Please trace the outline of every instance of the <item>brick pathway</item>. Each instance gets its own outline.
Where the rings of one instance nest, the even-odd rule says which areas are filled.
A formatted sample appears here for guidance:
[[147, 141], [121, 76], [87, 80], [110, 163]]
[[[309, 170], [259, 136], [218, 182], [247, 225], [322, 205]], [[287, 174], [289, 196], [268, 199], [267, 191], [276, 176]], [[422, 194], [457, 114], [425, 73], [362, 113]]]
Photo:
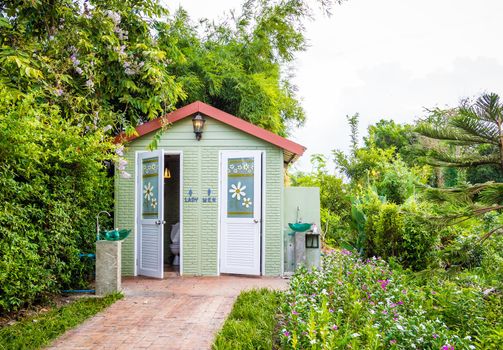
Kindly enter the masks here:
[[280, 278], [261, 278], [226, 276], [218, 277], [172, 277], [162, 280], [143, 278], [128, 278], [123, 280], [124, 298], [74, 329], [67, 332], [53, 343], [48, 349], [139, 349], [143, 348], [154, 349], [210, 349], [215, 334], [220, 328], [231, 309], [235, 299], [242, 290], [264, 287], [278, 289], [286, 289], [288, 281]]

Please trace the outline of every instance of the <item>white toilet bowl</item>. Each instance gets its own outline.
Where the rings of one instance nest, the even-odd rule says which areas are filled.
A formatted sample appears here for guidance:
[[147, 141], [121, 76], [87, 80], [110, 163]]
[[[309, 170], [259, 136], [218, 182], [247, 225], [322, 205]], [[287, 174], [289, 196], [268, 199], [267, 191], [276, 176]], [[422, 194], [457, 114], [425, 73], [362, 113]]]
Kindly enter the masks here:
[[179, 265], [180, 243], [179, 245], [179, 241], [178, 243], [173, 243], [169, 245], [171, 252], [174, 256], [174, 258], [172, 264], [176, 266]]
[[176, 223], [178, 224], [172, 225], [171, 234], [172, 235], [170, 235], [172, 243], [170, 244], [170, 248], [171, 252], [174, 256], [173, 260], [172, 265], [176, 266], [179, 265], [180, 243], [180, 223]]

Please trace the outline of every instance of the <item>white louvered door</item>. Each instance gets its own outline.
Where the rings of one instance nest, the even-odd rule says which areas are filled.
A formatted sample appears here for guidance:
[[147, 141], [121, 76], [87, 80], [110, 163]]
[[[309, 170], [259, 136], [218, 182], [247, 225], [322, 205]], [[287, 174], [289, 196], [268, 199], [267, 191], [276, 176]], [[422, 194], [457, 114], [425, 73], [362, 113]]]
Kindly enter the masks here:
[[221, 215], [220, 236], [220, 272], [251, 275], [260, 275], [262, 214], [262, 151], [221, 151], [221, 178], [220, 211]]
[[139, 154], [137, 171], [138, 201], [138, 274], [140, 275], [158, 278], [163, 278], [163, 263], [164, 259], [163, 254], [163, 231], [164, 221], [163, 204], [164, 192], [163, 176], [164, 162], [162, 150], [152, 151]]

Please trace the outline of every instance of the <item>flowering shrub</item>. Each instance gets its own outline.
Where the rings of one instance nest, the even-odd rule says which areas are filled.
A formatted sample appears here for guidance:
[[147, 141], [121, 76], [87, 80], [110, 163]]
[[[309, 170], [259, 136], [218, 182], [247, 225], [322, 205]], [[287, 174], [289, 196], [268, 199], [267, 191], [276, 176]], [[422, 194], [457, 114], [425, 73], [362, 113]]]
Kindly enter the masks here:
[[281, 322], [281, 343], [283, 348], [304, 349], [336, 349], [340, 348], [367, 349], [385, 348], [390, 349], [468, 349], [474, 348], [469, 337], [461, 338], [442, 321], [437, 317], [431, 317], [427, 311], [434, 303], [435, 291], [426, 288], [410, 290], [406, 275], [391, 270], [387, 263], [378, 258], [363, 260], [355, 256], [351, 252], [344, 250], [340, 252], [331, 252], [325, 256], [321, 268], [310, 272], [302, 268], [293, 276], [282, 307], [283, 318]]

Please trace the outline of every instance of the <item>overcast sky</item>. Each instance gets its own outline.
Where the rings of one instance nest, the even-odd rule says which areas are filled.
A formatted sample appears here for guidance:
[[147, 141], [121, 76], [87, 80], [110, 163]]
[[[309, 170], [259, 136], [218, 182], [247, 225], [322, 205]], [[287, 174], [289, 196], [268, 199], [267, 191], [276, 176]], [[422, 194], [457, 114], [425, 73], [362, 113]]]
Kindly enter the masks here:
[[[318, 14], [316, 21], [307, 23], [307, 36], [310, 46], [307, 51], [299, 54], [295, 64], [295, 81], [308, 119], [304, 127], [295, 131], [290, 138], [308, 148], [306, 154], [297, 164], [297, 169], [310, 170], [309, 155], [315, 153], [330, 154], [333, 149], [347, 150], [349, 145], [349, 131], [345, 116], [359, 112], [361, 119], [360, 132], [362, 136], [366, 134], [367, 126], [383, 118], [392, 119], [400, 123], [411, 122], [424, 114], [424, 108], [456, 106], [462, 98], [478, 96], [481, 92], [495, 92], [503, 96], [503, 0], [349, 0], [342, 5], [334, 8], [333, 14], [329, 19]], [[183, 0], [170, 2], [169, 8], [173, 10], [180, 4], [188, 11], [192, 18], [218, 18], [226, 11], [240, 8], [240, 2], [235, 0]]]

